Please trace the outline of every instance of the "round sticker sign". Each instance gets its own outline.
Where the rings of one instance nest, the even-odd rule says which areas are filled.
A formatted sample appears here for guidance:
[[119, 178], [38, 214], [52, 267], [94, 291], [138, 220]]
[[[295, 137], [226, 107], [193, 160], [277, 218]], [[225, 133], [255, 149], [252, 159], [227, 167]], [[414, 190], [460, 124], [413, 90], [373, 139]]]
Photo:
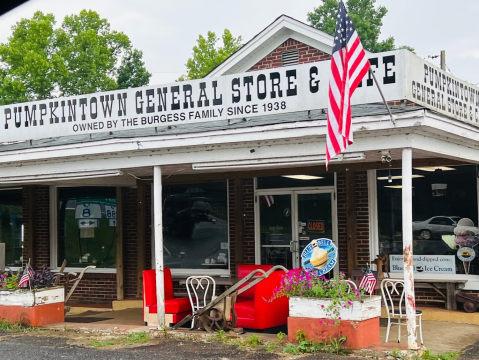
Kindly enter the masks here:
[[337, 255], [338, 253], [337, 248], [333, 242], [330, 239], [322, 238], [313, 240], [305, 247], [301, 255], [302, 261], [302, 266], [305, 271], [310, 272], [314, 271], [319, 275], [324, 275], [333, 269], [337, 262]]
[[468, 247], [462, 247], [457, 251], [457, 255], [460, 260], [463, 261], [469, 262], [473, 260], [475, 257], [475, 252], [472, 248]]

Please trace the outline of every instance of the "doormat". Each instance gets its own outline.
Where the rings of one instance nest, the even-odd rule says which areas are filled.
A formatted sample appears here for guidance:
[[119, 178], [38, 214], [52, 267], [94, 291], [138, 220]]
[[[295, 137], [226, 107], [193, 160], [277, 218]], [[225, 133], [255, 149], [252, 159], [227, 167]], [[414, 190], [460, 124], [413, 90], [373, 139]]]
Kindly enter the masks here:
[[75, 317], [67, 316], [69, 317], [65, 317], [65, 322], [80, 323], [90, 323], [113, 319], [113, 318], [93, 317], [84, 317], [78, 316], [80, 317]]

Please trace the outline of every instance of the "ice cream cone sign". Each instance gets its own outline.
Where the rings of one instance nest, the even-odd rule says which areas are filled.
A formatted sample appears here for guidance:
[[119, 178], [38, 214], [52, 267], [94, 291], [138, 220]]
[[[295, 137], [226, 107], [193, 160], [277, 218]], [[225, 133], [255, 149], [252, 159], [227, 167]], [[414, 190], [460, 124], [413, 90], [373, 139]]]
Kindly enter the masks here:
[[301, 255], [302, 261], [302, 266], [305, 271], [311, 272], [315, 272], [319, 275], [323, 275], [329, 272], [337, 264], [337, 248], [333, 242], [329, 239], [322, 238], [313, 240], [305, 247]]

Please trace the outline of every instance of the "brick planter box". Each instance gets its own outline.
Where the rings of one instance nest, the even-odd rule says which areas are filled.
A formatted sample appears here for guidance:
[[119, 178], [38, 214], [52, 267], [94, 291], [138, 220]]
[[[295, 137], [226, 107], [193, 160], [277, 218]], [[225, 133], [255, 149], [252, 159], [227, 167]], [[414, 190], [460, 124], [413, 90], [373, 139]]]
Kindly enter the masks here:
[[324, 322], [331, 322], [332, 319], [326, 316], [326, 311], [320, 306], [324, 305], [325, 309], [330, 304], [330, 300], [309, 298], [291, 297], [289, 303], [288, 332], [288, 342], [296, 342], [296, 332], [301, 331], [305, 333], [307, 339], [321, 341], [343, 336], [347, 337], [344, 346], [351, 349], [360, 349], [365, 348], [380, 341], [379, 322], [379, 318], [381, 314], [381, 298], [378, 296], [371, 297], [364, 297], [358, 301], [354, 301], [352, 306], [348, 309], [342, 309], [340, 313], [341, 320], [339, 325], [325, 325]]
[[32, 326], [41, 326], [54, 323], [64, 322], [64, 287], [54, 287], [50, 288], [30, 291], [31, 290], [0, 290], [0, 319], [14, 323], [19, 321]]

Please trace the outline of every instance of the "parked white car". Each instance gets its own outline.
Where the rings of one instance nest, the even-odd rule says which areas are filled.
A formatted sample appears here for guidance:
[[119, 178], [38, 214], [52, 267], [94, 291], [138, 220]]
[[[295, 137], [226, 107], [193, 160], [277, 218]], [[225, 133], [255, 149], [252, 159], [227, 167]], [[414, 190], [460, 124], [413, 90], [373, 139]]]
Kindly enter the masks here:
[[462, 218], [458, 216], [435, 216], [423, 221], [413, 221], [413, 231], [415, 235], [419, 239], [429, 240], [434, 238], [441, 239], [441, 235], [450, 235], [454, 233], [454, 229], [457, 225], [457, 222]]

